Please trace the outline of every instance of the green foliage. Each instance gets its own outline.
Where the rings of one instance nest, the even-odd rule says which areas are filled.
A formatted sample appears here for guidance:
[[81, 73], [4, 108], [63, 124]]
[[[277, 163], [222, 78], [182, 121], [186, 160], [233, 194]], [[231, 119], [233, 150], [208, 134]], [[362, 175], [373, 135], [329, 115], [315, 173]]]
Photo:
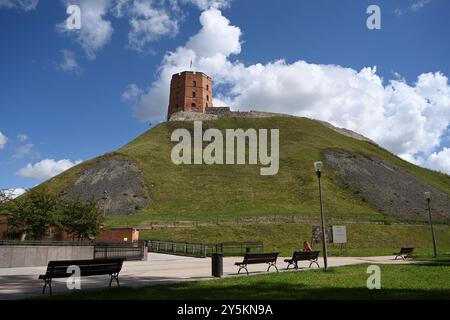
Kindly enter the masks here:
[[25, 197], [18, 199], [10, 204], [8, 208], [11, 214], [8, 221], [9, 226], [16, 232], [24, 234], [27, 237], [34, 239], [43, 239], [47, 234], [51, 225], [57, 225], [57, 196], [43, 188], [39, 190], [30, 190]]
[[59, 207], [60, 224], [63, 229], [75, 238], [82, 239], [86, 239], [91, 238], [98, 234], [100, 230], [100, 227], [103, 221], [103, 217], [96, 202], [92, 200], [87, 202], [84, 202], [78, 199], [67, 199], [62, 201]]
[[28, 238], [38, 240], [46, 237], [51, 226], [55, 226], [60, 230], [64, 230], [79, 239], [92, 237], [99, 233], [103, 218], [97, 205], [94, 201], [84, 202], [78, 199], [65, 199], [55, 194], [50, 192], [45, 188], [36, 188], [27, 192], [25, 196], [19, 198], [13, 201], [9, 201], [5, 204], [10, 215], [8, 222], [13, 234], [22, 234], [22, 238]]

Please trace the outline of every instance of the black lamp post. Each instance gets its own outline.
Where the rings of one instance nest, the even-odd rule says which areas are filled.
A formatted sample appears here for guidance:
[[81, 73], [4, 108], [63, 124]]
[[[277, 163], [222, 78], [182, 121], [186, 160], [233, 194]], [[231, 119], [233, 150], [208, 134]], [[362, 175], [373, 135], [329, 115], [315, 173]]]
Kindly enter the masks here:
[[431, 208], [430, 204], [431, 200], [431, 192], [425, 192], [424, 194], [426, 199], [428, 208], [429, 220], [432, 235], [432, 239], [434, 256], [435, 258], [437, 255], [436, 245], [435, 236], [432, 220], [431, 213]]
[[321, 162], [314, 162], [314, 166], [318, 179], [319, 188], [320, 208], [321, 221], [322, 237], [323, 254], [324, 260], [324, 270], [327, 270], [327, 254], [326, 233], [324, 220], [323, 207], [322, 195], [321, 184], [321, 173], [323, 165], [323, 163]]
[[104, 216], [106, 216], [106, 206], [108, 198], [108, 193], [105, 189], [103, 198], [104, 202], [103, 215]]

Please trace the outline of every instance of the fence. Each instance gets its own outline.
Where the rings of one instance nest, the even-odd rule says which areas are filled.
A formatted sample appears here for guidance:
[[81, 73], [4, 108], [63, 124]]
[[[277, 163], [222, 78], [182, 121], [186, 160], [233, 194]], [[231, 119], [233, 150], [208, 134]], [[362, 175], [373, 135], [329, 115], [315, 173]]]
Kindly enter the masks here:
[[148, 252], [167, 253], [173, 254], [190, 256], [199, 257], [205, 257], [211, 255], [214, 251], [215, 245], [210, 244], [192, 243], [186, 243], [169, 241], [159, 240], [147, 240], [147, 244]]
[[94, 259], [117, 258], [123, 258], [127, 260], [143, 260], [146, 258], [145, 241], [137, 241], [129, 243], [123, 242], [99, 242], [95, 243], [94, 250]]
[[215, 244], [189, 243], [160, 240], [147, 240], [147, 244], [148, 252], [166, 253], [170, 254], [200, 257], [205, 257], [210, 256], [214, 253], [221, 253], [228, 256], [237, 255], [242, 255], [247, 252], [263, 252], [263, 242], [230, 242]]
[[216, 245], [216, 252], [222, 253], [224, 255], [229, 255], [227, 256], [236, 255], [243, 255], [248, 252], [261, 252], [261, 254], [264, 250], [263, 242], [259, 241], [254, 241], [252, 242], [227, 242], [221, 243]]

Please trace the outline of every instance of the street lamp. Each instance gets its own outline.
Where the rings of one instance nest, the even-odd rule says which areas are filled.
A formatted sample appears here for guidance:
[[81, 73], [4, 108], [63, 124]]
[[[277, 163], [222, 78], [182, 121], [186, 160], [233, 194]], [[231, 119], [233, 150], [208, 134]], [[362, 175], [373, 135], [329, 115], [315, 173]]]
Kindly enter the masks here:
[[106, 216], [106, 206], [108, 198], [108, 193], [105, 189], [103, 198], [104, 202], [103, 215], [104, 216]]
[[435, 235], [432, 221], [431, 212], [431, 208], [430, 204], [431, 200], [431, 192], [425, 192], [424, 194], [427, 202], [428, 208], [429, 220], [432, 236], [433, 249], [434, 253], [434, 257], [438, 256], [437, 255], [436, 244], [435, 239]]
[[322, 239], [323, 252], [324, 262], [324, 270], [327, 270], [327, 251], [326, 238], [325, 231], [326, 233], [325, 227], [323, 209], [322, 193], [321, 186], [321, 175], [323, 164], [322, 162], [314, 162], [314, 166], [318, 179], [319, 188], [320, 208], [321, 219]]

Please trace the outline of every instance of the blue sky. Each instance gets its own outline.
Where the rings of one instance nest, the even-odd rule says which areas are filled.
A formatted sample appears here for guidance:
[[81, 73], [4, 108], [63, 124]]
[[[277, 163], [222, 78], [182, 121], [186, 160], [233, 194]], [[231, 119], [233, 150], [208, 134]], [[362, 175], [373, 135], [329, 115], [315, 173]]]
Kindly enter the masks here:
[[[319, 118], [362, 133], [409, 161], [441, 171], [450, 172], [450, 142], [448, 137], [450, 120], [450, 93], [447, 78], [450, 73], [450, 43], [447, 38], [450, 28], [450, 2], [443, 0], [355, 1], [195, 0], [160, 1], [144, 0], [100, 0], [94, 5], [85, 0], [73, 1], [81, 6], [82, 31], [67, 32], [57, 26], [66, 20], [67, 1], [33, 0], [0, 0], [0, 188], [29, 188], [75, 163], [116, 149], [147, 130], [151, 121], [160, 119], [167, 106], [165, 86], [171, 73], [190, 67], [184, 59], [191, 54], [196, 67], [212, 75], [215, 80], [216, 101], [243, 110], [253, 105], [262, 110], [279, 111]], [[254, 97], [262, 95], [254, 84], [259, 78], [256, 68], [282, 86], [291, 80], [292, 100], [281, 101], [277, 93], [262, 92], [268, 96], [262, 101]], [[366, 26], [367, 6], [377, 4], [381, 10], [381, 30], [369, 30]], [[355, 87], [366, 95], [375, 91], [377, 96], [361, 102], [355, 95]], [[323, 93], [321, 85], [339, 88]], [[318, 85], [306, 88], [310, 78], [314, 78]], [[92, 20], [85, 18], [88, 13], [97, 14]], [[372, 113], [378, 114], [373, 123], [369, 118]], [[171, 51], [173, 61], [167, 61]], [[208, 55], [201, 50], [211, 50]]]

